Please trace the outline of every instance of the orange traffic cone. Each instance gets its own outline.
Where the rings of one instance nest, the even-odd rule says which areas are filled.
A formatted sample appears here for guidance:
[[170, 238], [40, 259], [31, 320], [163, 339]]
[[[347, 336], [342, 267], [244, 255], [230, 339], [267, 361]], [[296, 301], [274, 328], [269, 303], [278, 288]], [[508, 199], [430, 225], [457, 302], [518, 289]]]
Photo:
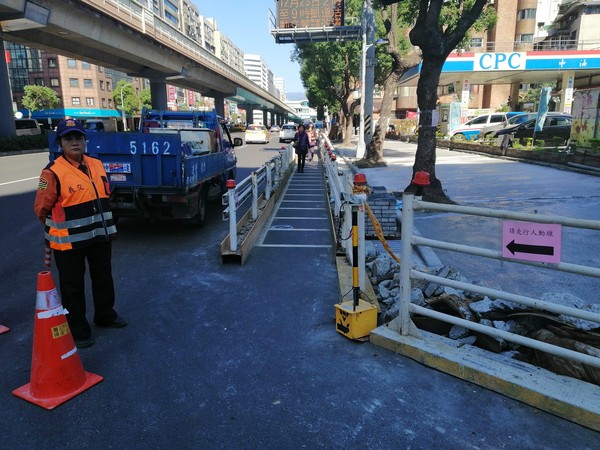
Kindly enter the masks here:
[[13, 391], [15, 395], [49, 410], [58, 406], [101, 381], [102, 377], [91, 373], [85, 372], [67, 322], [62, 304], [50, 272], [46, 271], [38, 273], [38, 281], [33, 346], [31, 378], [29, 383]]
[[2, 325], [0, 325], [0, 334], [2, 334], [10, 330], [9, 328]]

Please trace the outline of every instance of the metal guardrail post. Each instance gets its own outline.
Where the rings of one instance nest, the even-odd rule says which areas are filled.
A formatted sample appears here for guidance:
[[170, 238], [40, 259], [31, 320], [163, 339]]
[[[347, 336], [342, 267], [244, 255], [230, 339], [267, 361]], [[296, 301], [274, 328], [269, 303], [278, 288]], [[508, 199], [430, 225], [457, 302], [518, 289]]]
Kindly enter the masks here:
[[238, 240], [237, 237], [237, 203], [235, 198], [236, 194], [236, 181], [231, 179], [226, 181], [226, 186], [228, 190], [229, 218], [230, 249], [233, 252], [237, 251]]
[[359, 274], [359, 243], [358, 220], [358, 212], [359, 206], [355, 204], [352, 207], [351, 217], [352, 235], [352, 262], [353, 284], [353, 310], [354, 312], [359, 304], [360, 295]]
[[252, 219], [255, 220], [258, 216], [258, 188], [257, 177], [256, 172], [253, 172], [252, 175], [251, 185], [252, 187]]
[[273, 191], [272, 170], [272, 164], [268, 163], [265, 168], [266, 168], [266, 182], [265, 195], [265, 199], [268, 201], [271, 197], [272, 191]]
[[412, 244], [414, 212], [413, 207], [414, 194], [406, 192], [404, 192], [403, 196], [401, 232], [401, 243], [402, 241], [400, 272], [400, 294], [399, 323], [395, 321], [394, 325], [399, 326], [398, 332], [403, 335], [408, 335], [410, 328], [410, 313], [411, 293], [412, 281], [411, 283], [410, 271], [413, 264], [412, 260], [413, 252]]

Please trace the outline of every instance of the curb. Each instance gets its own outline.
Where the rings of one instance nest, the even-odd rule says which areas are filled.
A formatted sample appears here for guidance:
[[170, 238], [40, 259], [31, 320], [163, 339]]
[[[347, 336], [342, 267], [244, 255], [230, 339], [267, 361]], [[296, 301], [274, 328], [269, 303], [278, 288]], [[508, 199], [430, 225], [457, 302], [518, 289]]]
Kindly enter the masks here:
[[44, 148], [46, 149], [32, 149], [28, 150], [6, 151], [0, 151], [0, 157], [9, 156], [14, 156], [26, 154], [40, 153], [49, 152], [49, 148]]

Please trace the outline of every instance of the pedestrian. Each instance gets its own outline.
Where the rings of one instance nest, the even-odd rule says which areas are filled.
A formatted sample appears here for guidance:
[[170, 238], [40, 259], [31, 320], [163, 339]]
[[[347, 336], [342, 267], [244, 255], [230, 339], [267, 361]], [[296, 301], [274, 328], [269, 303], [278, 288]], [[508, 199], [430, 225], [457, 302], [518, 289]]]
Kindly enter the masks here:
[[109, 204], [110, 193], [107, 175], [100, 160], [84, 155], [86, 144], [86, 133], [81, 123], [74, 119], [66, 119], [58, 123], [56, 131], [56, 142], [63, 151], [43, 169], [39, 181], [34, 206], [34, 213], [45, 226], [45, 244], [52, 249], [59, 276], [59, 286], [64, 308], [68, 311], [67, 320], [77, 347], [84, 348], [93, 345], [94, 341], [91, 328], [86, 317], [85, 279], [86, 261], [89, 268], [94, 307], [94, 322], [98, 327], [119, 328], [127, 326], [127, 322], [114, 311], [115, 295], [111, 262], [111, 240], [115, 238], [117, 231]]
[[307, 133], [309, 137], [308, 161], [312, 161], [316, 151], [317, 151], [317, 134], [313, 123], [310, 123], [307, 128]]
[[305, 162], [309, 147], [310, 146], [308, 133], [306, 132], [305, 125], [300, 124], [296, 133], [295, 134], [293, 141], [295, 144], [297, 141], [297, 146], [295, 146], [295, 151], [298, 156], [298, 172], [304, 172]]

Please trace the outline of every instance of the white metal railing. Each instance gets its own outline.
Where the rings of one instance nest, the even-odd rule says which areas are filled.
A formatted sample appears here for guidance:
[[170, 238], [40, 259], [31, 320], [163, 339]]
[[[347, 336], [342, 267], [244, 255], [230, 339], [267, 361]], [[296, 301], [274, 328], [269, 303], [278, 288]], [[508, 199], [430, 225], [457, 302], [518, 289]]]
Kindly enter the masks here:
[[536, 42], [514, 41], [497, 41], [476, 43], [472, 41], [463, 48], [457, 49], [458, 52], [467, 51], [476, 53], [493, 52], [520, 51], [545, 51], [584, 50], [589, 50], [600, 49], [600, 39], [577, 40], [567, 39], [547, 39], [547, 40]]
[[413, 234], [414, 210], [423, 210], [452, 212], [487, 217], [537, 223], [554, 224], [591, 230], [600, 230], [600, 221], [586, 220], [555, 216], [521, 213], [499, 210], [424, 202], [410, 193], [405, 192], [403, 198], [401, 239], [403, 244], [402, 248], [400, 278], [400, 314], [388, 326], [403, 335], [408, 335], [412, 332], [410, 316], [412, 312], [433, 318], [555, 355], [567, 358], [596, 367], [600, 367], [600, 358], [570, 350], [506, 331], [500, 330], [412, 304], [410, 292], [412, 280], [423, 280], [508, 301], [558, 314], [563, 314], [600, 324], [600, 314], [489, 288], [485, 288], [477, 285], [447, 279], [418, 271], [412, 265], [413, 246], [420, 245], [501, 260], [508, 262], [535, 266], [592, 277], [600, 278], [600, 268], [579, 265], [561, 262], [556, 264], [543, 263], [502, 257], [500, 252], [464, 245], [422, 238]]
[[352, 244], [352, 226], [351, 215], [353, 206], [358, 208], [358, 257], [358, 278], [359, 286], [362, 291], [366, 290], [365, 218], [365, 210], [366, 196], [362, 194], [354, 195], [354, 183], [352, 171], [347, 169], [343, 170], [339, 167], [334, 147], [323, 132], [320, 139], [321, 152], [324, 164], [324, 169], [329, 191], [329, 200], [333, 203], [331, 207], [334, 223], [337, 227], [335, 231], [337, 244], [342, 248], [349, 263], [353, 264], [354, 258]]
[[228, 192], [222, 195], [222, 204], [226, 207], [222, 214], [223, 221], [229, 221], [230, 251], [235, 253], [238, 249], [238, 235], [237, 212], [244, 205], [248, 199], [251, 199], [251, 212], [252, 220], [256, 220], [259, 215], [259, 207], [258, 200], [263, 193], [265, 200], [269, 200], [273, 192], [277, 188], [284, 178], [285, 173], [294, 159], [294, 154], [292, 146], [288, 145], [285, 149], [281, 150], [278, 154], [265, 163], [257, 170], [252, 173], [238, 184], [228, 188]]

